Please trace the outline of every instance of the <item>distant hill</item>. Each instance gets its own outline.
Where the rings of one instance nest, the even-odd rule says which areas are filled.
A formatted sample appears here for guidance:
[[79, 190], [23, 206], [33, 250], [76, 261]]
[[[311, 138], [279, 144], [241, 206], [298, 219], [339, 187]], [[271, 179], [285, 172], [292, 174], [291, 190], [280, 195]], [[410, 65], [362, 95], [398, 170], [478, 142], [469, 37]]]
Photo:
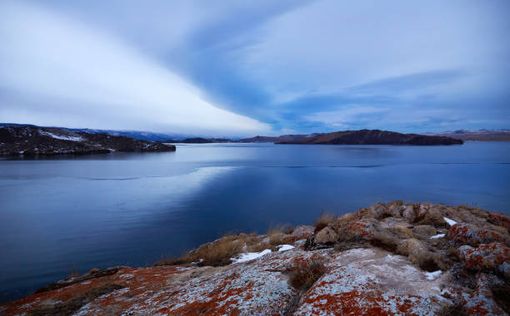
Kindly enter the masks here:
[[208, 138], [198, 137], [194, 137], [192, 138], [187, 138], [180, 140], [167, 141], [165, 142], [172, 143], [181, 143], [196, 144], [215, 143], [229, 143], [238, 142], [235, 140], [224, 138]]
[[[175, 133], [161, 133], [142, 131], [120, 130], [99, 129], [79, 128], [52, 127], [51, 127], [46, 128], [56, 128], [73, 132], [81, 132], [89, 134], [106, 134], [114, 136], [122, 136], [131, 138], [139, 140], [148, 141], [165, 142], [168, 140], [173, 140], [180, 141], [186, 138], [192, 137], [191, 135], [187, 135]], [[35, 125], [27, 124], [5, 123], [0, 123], [0, 127], [3, 126], [37, 126]]]
[[89, 154], [119, 152], [156, 152], [175, 151], [175, 146], [154, 142], [145, 141], [123, 136], [117, 136], [101, 133], [92, 133], [76, 130], [52, 127], [41, 127], [33, 125], [9, 124], [0, 124], [0, 155], [6, 156], [19, 155], [26, 156], [47, 155], [70, 154]]
[[437, 135], [451, 137], [459, 139], [466, 141], [510, 141], [510, 130], [489, 130], [483, 129], [481, 130], [475, 131], [459, 130], [455, 131], [438, 133], [433, 135]]
[[[405, 145], [445, 145], [462, 144], [464, 140], [510, 140], [510, 131], [487, 131], [469, 132], [463, 131], [447, 132], [435, 135], [406, 134], [395, 132], [379, 130], [370, 130], [340, 131], [328, 133], [298, 134], [275, 136], [258, 136], [240, 139], [197, 137], [186, 137], [182, 135], [132, 131], [99, 130], [91, 129], [77, 129], [54, 127], [42, 127], [24, 124], [0, 124], [0, 128], [4, 129], [0, 137], [12, 137], [6, 135], [6, 130], [18, 130], [17, 137], [23, 141], [26, 148], [19, 144], [15, 146], [11, 145], [0, 144], [0, 155], [5, 155], [5, 152], [17, 153], [22, 152], [31, 153], [37, 151], [41, 154], [45, 152], [51, 153], [52, 150], [70, 152], [83, 152], [138, 151], [165, 151], [164, 143], [204, 144], [209, 143], [264, 143], [287, 144], [374, 144]], [[32, 136], [21, 135], [23, 129]], [[56, 143], [57, 147], [47, 147], [51, 143]], [[143, 144], [148, 144], [147, 150], [143, 150]], [[58, 136], [52, 138], [48, 133]], [[26, 143], [24, 137], [29, 137]], [[77, 140], [83, 138], [83, 143]], [[93, 145], [87, 141], [94, 141]], [[120, 146], [121, 142], [127, 146]]]
[[239, 140], [242, 142], [273, 142], [277, 144], [360, 144], [381, 145], [385, 144], [390, 145], [445, 145], [462, 144], [464, 141], [455, 138], [444, 136], [434, 136], [414, 134], [406, 134], [388, 131], [376, 130], [368, 130], [349, 131], [341, 131], [329, 133], [320, 133], [305, 135], [286, 135], [275, 137], [268, 137], [260, 136]]
[[254, 136], [256, 137], [246, 138], [240, 139], [239, 142], [244, 143], [273, 143], [278, 141], [279, 136], [274, 136], [276, 137], [270, 136]]
[[109, 130], [87, 129], [68, 129], [74, 131], [83, 132], [91, 134], [106, 134], [114, 136], [122, 136], [131, 138], [139, 140], [148, 141], [165, 142], [168, 140], [179, 140], [183, 139], [187, 137], [186, 135], [175, 134], [159, 133], [140, 131], [125, 131]]

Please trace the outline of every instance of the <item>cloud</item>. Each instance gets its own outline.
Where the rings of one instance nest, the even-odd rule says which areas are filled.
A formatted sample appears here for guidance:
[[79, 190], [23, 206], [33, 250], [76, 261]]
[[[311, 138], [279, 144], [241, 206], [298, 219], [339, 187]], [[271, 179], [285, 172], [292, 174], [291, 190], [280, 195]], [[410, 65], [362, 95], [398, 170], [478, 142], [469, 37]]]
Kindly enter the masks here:
[[93, 127], [141, 129], [221, 135], [273, 133], [290, 130], [299, 133], [345, 128], [377, 127], [407, 131], [431, 131], [457, 124], [459, 128], [508, 128], [510, 113], [510, 61], [510, 39], [506, 30], [510, 28], [510, 3], [505, 0], [482, 1], [434, 0], [417, 3], [404, 0], [376, 1], [293, 0], [244, 2], [187, 0], [139, 2], [135, 0], [87, 1], [42, 0], [37, 2], [0, 2], [0, 113], [2, 120]]
[[334, 128], [349, 128], [358, 125], [368, 124], [366, 123], [375, 117], [373, 116], [379, 117], [383, 113], [387, 112], [387, 109], [371, 106], [350, 105], [350, 107], [340, 110], [324, 112], [317, 112], [307, 116], [305, 119], [314, 122], [319, 122], [330, 126]]
[[399, 0], [389, 3], [367, 0], [344, 2], [326, 0], [315, 2], [270, 21], [254, 46], [246, 57], [246, 68], [275, 91], [315, 90], [325, 92], [373, 81], [415, 73], [421, 73], [439, 69], [464, 69], [468, 67], [478, 67], [489, 63], [503, 51], [508, 52], [508, 43], [501, 28], [509, 24], [497, 19], [496, 6], [482, 5], [472, 2], [451, 1], [446, 4], [442, 1], [429, 1], [420, 4]]
[[254, 119], [225, 110], [210, 102], [204, 93], [163, 65], [140, 52], [118, 38], [84, 24], [39, 7], [23, 3], [2, 2], [0, 12], [0, 85], [2, 108], [0, 113], [3, 121], [18, 121], [26, 114], [24, 122], [48, 125], [78, 125], [84, 127], [134, 129], [187, 133], [236, 134], [243, 135], [270, 130], [269, 126]]

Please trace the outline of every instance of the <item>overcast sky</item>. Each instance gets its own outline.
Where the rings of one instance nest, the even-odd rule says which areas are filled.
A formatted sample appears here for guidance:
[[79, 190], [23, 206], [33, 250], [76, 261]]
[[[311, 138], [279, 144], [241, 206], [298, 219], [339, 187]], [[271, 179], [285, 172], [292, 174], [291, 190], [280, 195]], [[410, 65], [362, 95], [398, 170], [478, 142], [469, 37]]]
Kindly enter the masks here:
[[57, 126], [133, 130], [225, 136], [318, 132], [348, 129], [375, 128], [411, 132], [490, 128], [510, 128], [510, 0], [436, 0], [419, 1], [397, 0], [241, 1], [200, 1], [180, 0], [131, 1], [121, 0], [99, 1], [2, 1], [0, 5], [0, 122], [26, 123]]

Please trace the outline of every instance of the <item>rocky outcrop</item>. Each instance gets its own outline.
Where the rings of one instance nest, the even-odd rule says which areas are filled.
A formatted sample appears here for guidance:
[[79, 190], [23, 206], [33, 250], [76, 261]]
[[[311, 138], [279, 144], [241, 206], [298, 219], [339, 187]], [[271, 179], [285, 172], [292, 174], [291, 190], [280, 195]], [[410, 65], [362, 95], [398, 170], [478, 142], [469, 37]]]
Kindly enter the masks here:
[[174, 151], [176, 146], [153, 142], [137, 140], [132, 138], [98, 133], [90, 133], [60, 128], [41, 127], [30, 125], [23, 125], [5, 124], [0, 126], [0, 156], [29, 156], [48, 155], [71, 154], [94, 154], [116, 152], [159, 152]]
[[[9, 315], [73, 314], [78, 315], [504, 315], [508, 314], [510, 251], [508, 239], [507, 217], [475, 208], [395, 202], [387, 204], [379, 204], [331, 220], [320, 229], [306, 226], [267, 235], [252, 235], [242, 234], [225, 237], [191, 252], [187, 257], [196, 261], [176, 260], [168, 265], [141, 268], [119, 267], [106, 270], [93, 270], [88, 274], [59, 282], [23, 299], [0, 306], [0, 314]], [[201, 257], [220, 249], [228, 249], [225, 254], [233, 257], [224, 266], [206, 266]], [[278, 241], [294, 243], [291, 245], [277, 245]], [[470, 230], [457, 229], [468, 226]]]

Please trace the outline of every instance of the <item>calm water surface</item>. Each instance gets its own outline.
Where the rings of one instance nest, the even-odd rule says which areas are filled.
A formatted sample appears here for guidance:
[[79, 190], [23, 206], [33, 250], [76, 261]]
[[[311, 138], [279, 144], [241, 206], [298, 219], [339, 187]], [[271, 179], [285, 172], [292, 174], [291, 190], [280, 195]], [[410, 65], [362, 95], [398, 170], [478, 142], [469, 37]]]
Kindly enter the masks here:
[[344, 213], [380, 201], [401, 200], [473, 205], [506, 213], [510, 213], [510, 143], [485, 143], [469, 142], [461, 146], [416, 147], [412, 146], [360, 146], [233, 144], [180, 145], [175, 153], [97, 155], [77, 158], [42, 160], [0, 160], [0, 301], [10, 300], [74, 272], [84, 272], [93, 267], [106, 267], [116, 265], [148, 265], [165, 256], [174, 256], [227, 232], [240, 231], [265, 232], [271, 225], [311, 223], [322, 212]]

